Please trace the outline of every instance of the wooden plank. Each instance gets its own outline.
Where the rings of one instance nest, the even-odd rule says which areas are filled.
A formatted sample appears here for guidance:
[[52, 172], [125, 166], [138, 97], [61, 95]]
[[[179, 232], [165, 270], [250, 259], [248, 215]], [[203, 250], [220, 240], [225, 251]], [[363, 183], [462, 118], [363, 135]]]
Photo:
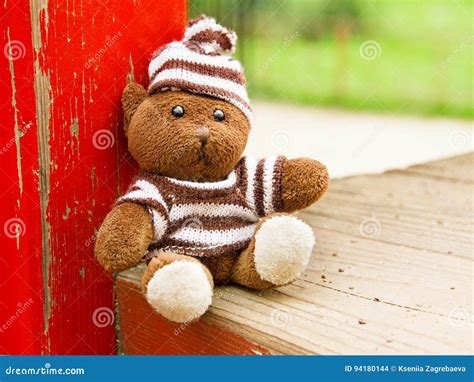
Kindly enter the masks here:
[[221, 326], [207, 323], [204, 319], [196, 322], [183, 324], [172, 324], [153, 312], [143, 296], [139, 285], [134, 282], [121, 279], [117, 281], [117, 293], [118, 309], [120, 313], [119, 332], [120, 353], [138, 355], [248, 355], [256, 355], [269, 354], [268, 350], [262, 346], [255, 344]]
[[437, 161], [422, 165], [413, 166], [406, 170], [405, 169], [405, 174], [420, 174], [424, 176], [428, 176], [446, 179], [448, 179], [456, 183], [464, 182], [472, 185], [474, 177], [474, 155], [470, 154], [462, 155], [456, 157]]
[[[211, 309], [200, 321], [231, 331], [277, 354], [472, 354], [472, 302], [473, 231], [472, 218], [472, 153], [462, 156], [379, 175], [353, 177], [334, 181], [327, 196], [315, 206], [299, 215], [315, 229], [317, 242], [312, 259], [304, 275], [291, 285], [260, 293], [233, 286], [217, 287]], [[138, 288], [143, 266], [118, 275], [120, 288]], [[147, 304], [142, 295], [136, 295], [136, 302], [129, 301], [127, 306], [119, 304], [119, 314], [126, 322], [129, 318], [126, 309], [133, 311], [135, 304]], [[155, 314], [145, 305], [146, 312], [140, 324], [147, 327], [150, 336], [154, 329], [148, 322]]]
[[[1, 62], [2, 99], [10, 101], [2, 105], [2, 131], [12, 147], [2, 157], [2, 174], [7, 181], [1, 225], [13, 219], [20, 219], [26, 233], [13, 238], [5, 238], [8, 254], [1, 261], [2, 295], [0, 326], [19, 311], [18, 305], [32, 298], [33, 302], [2, 335], [0, 341], [3, 353], [92, 354], [110, 354], [116, 351], [113, 321], [113, 280], [93, 258], [95, 233], [117, 195], [127, 187], [137, 167], [128, 153], [122, 128], [121, 93], [127, 79], [134, 76], [136, 81], [146, 83], [147, 66], [152, 52], [161, 45], [182, 35], [185, 19], [185, 1], [162, 0], [112, 1], [87, 1], [58, 3], [39, 0], [21, 3], [6, 0], [2, 5], [2, 53], [13, 41], [16, 56]], [[24, 134], [20, 131], [24, 126], [32, 126]]]
[[40, 352], [44, 341], [43, 303], [44, 299], [43, 281], [41, 271], [42, 266], [41, 241], [41, 213], [38, 202], [40, 198], [38, 187], [38, 140], [33, 79], [33, 48], [31, 36], [31, 23], [28, 7], [4, 2], [0, 22], [0, 46], [2, 55], [0, 62], [0, 121], [1, 131], [0, 166], [2, 207], [0, 211], [0, 220], [2, 243], [2, 254], [0, 258], [0, 354], [31, 354]]

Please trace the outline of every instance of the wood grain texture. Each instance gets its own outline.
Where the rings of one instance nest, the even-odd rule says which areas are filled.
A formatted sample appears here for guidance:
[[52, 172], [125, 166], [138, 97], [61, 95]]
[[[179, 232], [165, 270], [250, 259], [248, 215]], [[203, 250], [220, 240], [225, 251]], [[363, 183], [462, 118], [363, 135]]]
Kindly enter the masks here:
[[[0, 354], [110, 354], [116, 351], [113, 322], [113, 280], [94, 259], [93, 250], [96, 231], [118, 194], [125, 190], [137, 169], [128, 152], [122, 127], [123, 118], [120, 102], [121, 93], [128, 78], [135, 78], [137, 82], [146, 83], [149, 58], [157, 47], [182, 35], [185, 21], [185, 1], [164, 0], [55, 2], [46, 0], [15, 1], [5, 0], [1, 5], [0, 32], [0, 99], [1, 117], [0, 174], [2, 178], [2, 208], [0, 214], [2, 253], [0, 257]], [[112, 322], [106, 325], [97, 319], [107, 316]]]
[[[472, 354], [473, 302], [473, 215], [474, 153], [377, 175], [359, 176], [333, 181], [326, 196], [315, 206], [298, 215], [313, 227], [317, 240], [312, 259], [303, 276], [291, 285], [260, 293], [233, 286], [216, 288], [212, 306], [201, 321], [233, 332], [278, 354]], [[118, 280], [120, 288], [137, 289], [142, 271], [141, 267], [119, 274]], [[119, 314], [127, 320], [127, 311], [133, 310], [135, 305], [146, 303], [143, 296], [136, 295], [136, 301], [121, 302], [119, 294]], [[156, 316], [148, 306], [140, 324], [150, 336], [154, 334], [151, 317]], [[207, 345], [213, 347], [221, 340], [217, 338]], [[122, 334], [130, 329], [122, 323]]]
[[132, 279], [131, 281], [121, 278], [117, 282], [117, 296], [119, 316], [119, 353], [131, 355], [256, 355], [269, 354], [268, 350], [262, 346], [253, 343], [221, 326], [208, 323], [203, 319], [193, 323], [177, 324], [172, 323], [154, 313], [144, 298], [140, 286]]

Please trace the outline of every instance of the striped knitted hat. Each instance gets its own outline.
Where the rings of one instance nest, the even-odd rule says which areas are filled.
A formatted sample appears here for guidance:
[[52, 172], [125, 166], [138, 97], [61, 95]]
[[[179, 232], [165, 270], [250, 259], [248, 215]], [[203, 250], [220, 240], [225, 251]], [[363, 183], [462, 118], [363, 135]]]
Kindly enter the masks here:
[[159, 91], [179, 89], [212, 96], [227, 101], [240, 109], [251, 123], [252, 114], [246, 89], [243, 69], [239, 61], [233, 59], [231, 55], [235, 50], [237, 38], [235, 32], [231, 31], [216, 23], [215, 19], [203, 15], [189, 22], [186, 27], [183, 39], [169, 43], [156, 51], [149, 65], [148, 70], [150, 81], [148, 89], [149, 94]]

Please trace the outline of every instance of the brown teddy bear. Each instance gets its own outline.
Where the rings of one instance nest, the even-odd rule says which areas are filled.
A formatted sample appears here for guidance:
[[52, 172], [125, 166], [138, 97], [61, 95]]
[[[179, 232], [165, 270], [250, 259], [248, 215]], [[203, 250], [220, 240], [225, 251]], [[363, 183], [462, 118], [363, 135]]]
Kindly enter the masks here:
[[147, 300], [159, 314], [174, 322], [185, 322], [196, 319], [205, 313], [211, 303], [214, 284], [234, 283], [253, 289], [265, 289], [290, 283], [301, 274], [308, 262], [314, 243], [313, 229], [290, 213], [309, 206], [320, 198], [327, 188], [329, 180], [325, 166], [314, 160], [305, 158], [293, 159], [274, 157], [258, 160], [242, 156], [248, 137], [252, 116], [240, 63], [231, 57], [236, 43], [236, 35], [215, 22], [212, 18], [202, 16], [188, 23], [183, 39], [166, 45], [156, 52], [149, 65], [150, 84], [147, 90], [135, 83], [128, 84], [123, 92], [122, 101], [125, 114], [125, 131], [130, 152], [141, 167], [141, 172], [105, 219], [98, 233], [95, 249], [97, 260], [110, 272], [118, 272], [134, 266], [142, 260], [149, 263], [142, 279]]

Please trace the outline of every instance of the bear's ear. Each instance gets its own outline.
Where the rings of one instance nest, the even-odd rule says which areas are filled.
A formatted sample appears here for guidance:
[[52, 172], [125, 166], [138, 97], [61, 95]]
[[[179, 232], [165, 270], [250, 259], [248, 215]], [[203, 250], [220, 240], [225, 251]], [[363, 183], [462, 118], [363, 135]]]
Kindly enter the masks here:
[[129, 82], [123, 91], [121, 99], [124, 112], [124, 125], [125, 133], [127, 133], [128, 126], [131, 119], [139, 106], [147, 96], [147, 93], [143, 86], [134, 82]]

